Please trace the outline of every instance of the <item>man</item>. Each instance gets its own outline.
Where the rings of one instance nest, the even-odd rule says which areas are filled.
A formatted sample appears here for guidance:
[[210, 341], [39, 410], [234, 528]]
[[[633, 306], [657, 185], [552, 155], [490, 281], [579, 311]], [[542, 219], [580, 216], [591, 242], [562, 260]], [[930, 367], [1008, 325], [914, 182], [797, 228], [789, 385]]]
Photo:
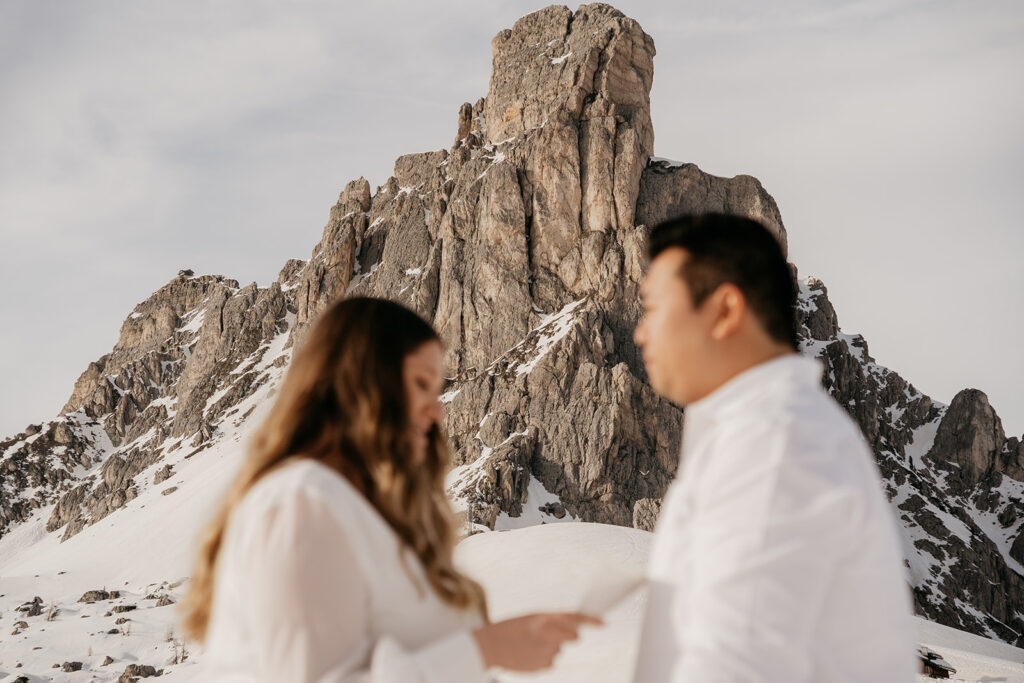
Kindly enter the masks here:
[[898, 534], [873, 457], [854, 423], [822, 389], [820, 363], [796, 354], [795, 285], [778, 242], [762, 224], [743, 218], [714, 214], [672, 220], [655, 228], [650, 236], [650, 268], [640, 291], [645, 313], [635, 332], [653, 389], [686, 409], [680, 469], [664, 500], [648, 568], [651, 587], [636, 670], [637, 683], [911, 683], [915, 678], [915, 646]]

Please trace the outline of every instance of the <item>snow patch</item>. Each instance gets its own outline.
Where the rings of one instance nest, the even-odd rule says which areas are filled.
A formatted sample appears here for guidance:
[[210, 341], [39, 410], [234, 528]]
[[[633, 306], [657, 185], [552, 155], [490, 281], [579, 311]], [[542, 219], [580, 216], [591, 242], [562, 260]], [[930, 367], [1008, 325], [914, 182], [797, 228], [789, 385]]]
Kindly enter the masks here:
[[666, 165], [670, 168], [680, 167], [684, 166], [686, 162], [678, 161], [666, 158], [654, 156], [649, 157], [649, 164], [654, 164], [658, 163]]
[[345, 293], [346, 296], [350, 294], [354, 289], [366, 279], [373, 275], [376, 270], [380, 267], [381, 262], [377, 262], [371, 266], [369, 271], [366, 273], [355, 273], [347, 287]]
[[566, 510], [562, 519], [540, 509], [546, 506], [556, 504], [561, 505], [561, 499], [556, 495], [548, 491], [541, 482], [531, 475], [528, 485], [526, 502], [522, 504], [522, 514], [518, 517], [513, 517], [504, 512], [499, 513], [495, 521], [494, 530], [500, 531], [523, 528], [542, 524], [559, 523], [579, 523], [578, 519]]
[[195, 309], [186, 315], [183, 319], [184, 324], [176, 329], [175, 332], [190, 334], [198, 332], [203, 324], [205, 317], [205, 308]]
[[[557, 313], [541, 316], [540, 324], [534, 329], [541, 333], [536, 343], [534, 356], [528, 362], [520, 364], [516, 369], [517, 376], [521, 376], [532, 371], [543, 357], [572, 329], [575, 318], [574, 313], [586, 299], [584, 298], [567, 305]], [[521, 347], [525, 341], [517, 345], [513, 350]]]

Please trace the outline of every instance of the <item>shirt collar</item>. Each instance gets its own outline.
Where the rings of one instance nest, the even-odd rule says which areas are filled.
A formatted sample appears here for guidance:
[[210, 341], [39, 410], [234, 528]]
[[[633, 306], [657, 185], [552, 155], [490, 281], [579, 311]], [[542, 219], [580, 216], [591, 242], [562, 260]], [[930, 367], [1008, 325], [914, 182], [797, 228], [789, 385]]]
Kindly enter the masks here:
[[687, 418], [696, 418], [701, 421], [734, 408], [740, 408], [782, 385], [799, 385], [820, 386], [824, 366], [819, 361], [792, 352], [761, 363], [751, 367], [732, 378], [703, 398], [684, 407]]

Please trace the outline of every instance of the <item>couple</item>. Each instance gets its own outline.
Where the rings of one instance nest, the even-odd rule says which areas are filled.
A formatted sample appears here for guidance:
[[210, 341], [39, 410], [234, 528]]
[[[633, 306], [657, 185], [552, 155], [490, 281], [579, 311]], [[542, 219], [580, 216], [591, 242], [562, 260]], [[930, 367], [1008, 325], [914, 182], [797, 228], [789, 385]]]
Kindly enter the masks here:
[[[649, 594], [635, 677], [639, 683], [793, 682], [910, 683], [914, 676], [914, 648], [898, 538], [872, 456], [852, 422], [821, 388], [821, 366], [796, 354], [795, 286], [781, 249], [767, 228], [747, 219], [711, 214], [672, 220], [653, 229], [650, 239], [651, 264], [642, 288], [644, 315], [635, 333], [653, 389], [686, 409], [680, 470], [664, 501], [648, 568]], [[443, 487], [448, 461], [438, 397], [444, 381], [441, 340], [429, 325], [403, 307], [381, 300], [358, 298], [337, 302], [321, 315], [292, 363], [278, 398], [203, 545], [185, 606], [187, 632], [207, 643], [206, 662], [220, 680], [446, 683], [485, 681], [490, 667], [526, 672], [549, 668], [563, 644], [599, 619], [579, 613], [545, 613], [490, 623], [482, 589], [452, 564], [455, 539]]]

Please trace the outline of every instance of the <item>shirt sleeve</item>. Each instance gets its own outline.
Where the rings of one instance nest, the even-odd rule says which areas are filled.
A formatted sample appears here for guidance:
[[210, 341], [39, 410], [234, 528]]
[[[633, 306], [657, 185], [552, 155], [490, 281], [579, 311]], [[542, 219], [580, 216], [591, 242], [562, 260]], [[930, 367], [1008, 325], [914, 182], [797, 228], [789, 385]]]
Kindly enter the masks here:
[[801, 683], [811, 680], [813, 630], [843, 552], [843, 529], [848, 529], [856, 497], [831, 482], [824, 459], [816, 456], [814, 443], [802, 443], [797, 431], [775, 425], [735, 434], [719, 443], [698, 479], [698, 490], [692, 518], [693, 561], [688, 590], [676, 592], [672, 611], [679, 655], [672, 667], [672, 683]]
[[246, 573], [236, 578], [246, 598], [244, 621], [259, 661], [253, 663], [262, 680], [331, 683], [444, 683], [485, 680], [482, 658], [469, 631], [459, 632], [416, 651], [409, 651], [388, 636], [374, 641], [370, 627], [369, 588], [359, 563], [355, 540], [348, 536], [323, 502], [298, 493], [266, 508], [260, 519], [253, 520], [244, 547]]

